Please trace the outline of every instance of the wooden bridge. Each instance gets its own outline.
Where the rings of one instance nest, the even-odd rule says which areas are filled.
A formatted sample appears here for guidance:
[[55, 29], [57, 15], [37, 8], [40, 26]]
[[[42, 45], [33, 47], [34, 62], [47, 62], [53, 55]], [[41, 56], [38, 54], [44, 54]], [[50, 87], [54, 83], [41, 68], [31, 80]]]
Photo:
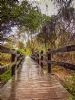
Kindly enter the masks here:
[[70, 52], [74, 52], [75, 50], [75, 45], [71, 45], [69, 46], [64, 46], [66, 47], [55, 49], [57, 50], [52, 50], [48, 49], [48, 50], [44, 55], [43, 49], [40, 53], [38, 52], [33, 52], [31, 56], [31, 58], [35, 60], [37, 62], [39, 62], [37, 63], [41, 65], [42, 68], [45, 64], [46, 65], [48, 66], [48, 71], [50, 74], [51, 70], [51, 65], [53, 64], [57, 64], [55, 65], [61, 66], [67, 69], [74, 70], [75, 70], [75, 64], [73, 64], [61, 61], [62, 62], [52, 61], [52, 56], [57, 53], [63, 53], [67, 52], [65, 53]]
[[[59, 81], [55, 76], [56, 75], [52, 75], [50, 74], [51, 72], [51, 65], [52, 63], [56, 63], [55, 61], [53, 62], [51, 60], [51, 51], [47, 52], [47, 58], [48, 58], [45, 62], [48, 66], [48, 73], [43, 70], [43, 55], [41, 51], [41, 59], [39, 62], [39, 56], [37, 52], [36, 54], [34, 53], [31, 57], [30, 59], [30, 57], [26, 57], [24, 61], [24, 56], [18, 53], [13, 50], [6, 49], [6, 53], [10, 53], [12, 55], [11, 62], [12, 60], [11, 71], [12, 79], [7, 82], [4, 86], [0, 88], [0, 100], [69, 100], [70, 95], [71, 96], [65, 88], [61, 85]], [[63, 63], [59, 64], [60, 62], [58, 63], [57, 61], [57, 65], [58, 64], [62, 66], [67, 66], [67, 69], [69, 65], [69, 69], [75, 70], [75, 65], [73, 64], [68, 64], [64, 63], [63, 65]], [[9, 68], [11, 67], [7, 67], [7, 69], [5, 66], [0, 68], [0, 74], [2, 74]], [[4, 49], [4, 53], [5, 53], [5, 47], [3, 47], [1, 45], [0, 52], [2, 52], [2, 54]], [[74, 45], [72, 49], [71, 47], [71, 51], [75, 51], [75, 47]], [[65, 48], [66, 53], [67, 51], [68, 50], [68, 52], [70, 52], [70, 49], [68, 49], [66, 50]], [[61, 51], [61, 49], [59, 50], [56, 51], [60, 51]], [[55, 54], [56, 50], [54, 51], [54, 52]], [[2, 48], [4, 48], [3, 51]], [[68, 47], [63, 47], [66, 48]], [[41, 65], [42, 67], [39, 66]]]

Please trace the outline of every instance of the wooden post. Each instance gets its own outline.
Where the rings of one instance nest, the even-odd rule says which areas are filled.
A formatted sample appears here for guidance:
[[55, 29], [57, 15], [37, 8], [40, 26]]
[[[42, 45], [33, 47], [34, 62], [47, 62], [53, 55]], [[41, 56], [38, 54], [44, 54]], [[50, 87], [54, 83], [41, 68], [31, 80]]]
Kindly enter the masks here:
[[33, 54], [33, 60], [35, 60], [35, 51]]
[[41, 62], [41, 68], [43, 68], [43, 61], [42, 63], [43, 59], [43, 51], [42, 49], [40, 55], [41, 53], [41, 60], [40, 58]]
[[20, 54], [20, 64], [21, 68], [24, 60], [24, 55]]
[[39, 65], [39, 51], [37, 54], [37, 62]]
[[50, 60], [51, 62], [51, 56], [50, 49], [48, 49], [48, 54], [47, 52], [48, 60], [48, 73], [51, 73], [51, 65]]
[[11, 57], [11, 62], [14, 62], [15, 60], [16, 54], [12, 54]]
[[[11, 74], [12, 76], [15, 75], [15, 63], [11, 68]], [[11, 61], [14, 62], [16, 57], [16, 54], [12, 54], [11, 57]]]
[[12, 76], [15, 75], [15, 66], [17, 65], [14, 64], [11, 69], [11, 74]]
[[18, 53], [17, 58], [17, 62], [19, 62], [20, 60], [20, 63], [18, 63], [17, 68], [19, 68], [21, 64], [21, 58], [21, 54]]

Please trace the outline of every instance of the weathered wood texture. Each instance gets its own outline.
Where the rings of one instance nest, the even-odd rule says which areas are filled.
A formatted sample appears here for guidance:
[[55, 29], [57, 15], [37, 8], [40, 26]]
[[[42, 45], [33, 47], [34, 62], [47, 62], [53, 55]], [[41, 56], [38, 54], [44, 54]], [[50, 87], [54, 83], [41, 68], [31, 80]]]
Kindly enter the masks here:
[[67, 69], [75, 70], [75, 65], [73, 64], [62, 62], [50, 61], [51, 64], [55, 64], [63, 67]]
[[[62, 62], [52, 61], [51, 59], [48, 59], [49, 57], [51, 58], [49, 55], [53, 55], [53, 54], [61, 52], [60, 53], [64, 53], [64, 52], [72, 52], [72, 51], [75, 51], [75, 45], [66, 46], [62, 48], [56, 49], [56, 50], [48, 50], [48, 52], [46, 54], [43, 54], [42, 55], [39, 53], [39, 56], [37, 56], [38, 53], [34, 53], [34, 54], [32, 54], [31, 58], [34, 59], [35, 61], [37, 61], [37, 59], [39, 59], [39, 63], [41, 65], [41, 63], [43, 63], [43, 65], [47, 65], [50, 66], [51, 64], [55, 64], [63, 67], [67, 69], [75, 70], [75, 65], [74, 64], [70, 64], [70, 63], [63, 62], [61, 61]], [[46, 58], [42, 60], [42, 59], [40, 59], [41, 58], [41, 56], [43, 56], [43, 58]], [[39, 58], [38, 57], [39, 57]]]
[[13, 66], [15, 66], [15, 70], [14, 71], [21, 65], [24, 59], [24, 57], [20, 57], [19, 60], [15, 61], [11, 64], [3, 66], [1, 66], [0, 71], [0, 75], [4, 73], [8, 70], [13, 70]]
[[0, 52], [3, 53], [14, 54], [16, 53], [16, 51], [5, 47], [1, 45], [0, 46]]
[[53, 50], [50, 51], [50, 53], [55, 53], [62, 52], [60, 53], [67, 52], [75, 51], [75, 45], [69, 45], [71, 46], [67, 46]]
[[[0, 75], [7, 71], [7, 70], [11, 70], [12, 71], [12, 75], [15, 71], [17, 67], [18, 68], [20, 66], [24, 59], [24, 55], [18, 53], [14, 50], [7, 48], [1, 45], [0, 46], [0, 52], [3, 53], [7, 53], [12, 55], [11, 58], [11, 64], [3, 66], [0, 67]], [[14, 65], [15, 66], [15, 70], [14, 67]], [[13, 71], [14, 68], [14, 72]]]
[[19, 69], [17, 73], [16, 71], [16, 77], [13, 77], [12, 80], [8, 81], [8, 83], [2, 88], [1, 88], [0, 92], [0, 96], [1, 100], [68, 100], [71, 96], [66, 90], [60, 83], [56, 77], [54, 76], [56, 75], [50, 75], [46, 73], [44, 73], [42, 69], [37, 65], [39, 64], [34, 63], [36, 62], [31, 59], [29, 58], [31, 57], [26, 57], [26, 59], [22, 67], [22, 69]]

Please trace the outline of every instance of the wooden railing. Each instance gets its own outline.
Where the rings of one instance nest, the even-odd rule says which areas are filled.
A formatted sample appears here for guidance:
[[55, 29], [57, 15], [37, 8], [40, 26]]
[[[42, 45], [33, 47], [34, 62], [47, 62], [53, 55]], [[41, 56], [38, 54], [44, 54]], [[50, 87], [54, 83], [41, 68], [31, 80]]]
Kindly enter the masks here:
[[65, 46], [65, 47], [53, 50], [48, 49], [47, 53], [45, 53], [44, 55], [43, 50], [39, 53], [40, 52], [33, 52], [31, 56], [31, 58], [37, 62], [37, 63], [41, 65], [42, 69], [44, 65], [47, 65], [48, 67], [48, 73], [51, 73], [51, 65], [54, 64], [61, 66], [67, 69], [74, 70], [75, 70], [75, 64], [72, 64], [61, 61], [61, 62], [54, 61], [50, 60], [52, 59], [52, 55], [53, 55], [60, 52], [60, 53], [69, 52], [73, 52], [71, 51], [75, 52], [75, 45], [71, 45], [69, 46]]
[[3, 53], [11, 54], [11, 64], [6, 65], [2, 66], [0, 66], [0, 75], [7, 71], [7, 70], [11, 70], [11, 74], [12, 76], [15, 75], [15, 72], [18, 67], [22, 66], [22, 64], [24, 60], [25, 56], [19, 53], [18, 53], [14, 50], [12, 50], [8, 48], [4, 47], [0, 45], [0, 52]]

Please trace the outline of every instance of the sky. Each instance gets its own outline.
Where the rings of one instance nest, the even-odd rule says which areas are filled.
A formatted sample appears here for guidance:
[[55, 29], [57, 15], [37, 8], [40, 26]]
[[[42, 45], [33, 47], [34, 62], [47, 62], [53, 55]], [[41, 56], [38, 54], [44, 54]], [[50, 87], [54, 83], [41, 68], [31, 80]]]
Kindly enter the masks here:
[[[29, 2], [33, 4], [33, 6], [36, 6], [37, 5], [40, 9], [42, 13], [48, 15], [49, 16], [57, 14], [57, 8], [53, 3], [51, 0], [28, 0]], [[74, 6], [75, 9], [75, 0], [74, 1], [72, 5]], [[48, 5], [48, 9], [46, 9], [46, 5]], [[24, 0], [19, 0], [20, 2]]]
[[[33, 4], [33, 6], [36, 6], [37, 5], [40, 9], [42, 13], [47, 15], [50, 16], [56, 14], [57, 14], [57, 10], [53, 3], [53, 2], [50, 1], [52, 0], [28, 0], [29, 2]], [[45, 6], [48, 5], [48, 7]]]
[[[47, 15], [50, 16], [56, 14], [57, 14], [57, 10], [53, 3], [52, 4], [51, 0], [28, 0], [30, 4], [31, 2], [33, 6], [36, 6], [37, 5], [40, 9], [42, 13]], [[46, 9], [46, 5], [48, 5], [48, 9]], [[24, 0], [19, 0], [21, 2]]]

